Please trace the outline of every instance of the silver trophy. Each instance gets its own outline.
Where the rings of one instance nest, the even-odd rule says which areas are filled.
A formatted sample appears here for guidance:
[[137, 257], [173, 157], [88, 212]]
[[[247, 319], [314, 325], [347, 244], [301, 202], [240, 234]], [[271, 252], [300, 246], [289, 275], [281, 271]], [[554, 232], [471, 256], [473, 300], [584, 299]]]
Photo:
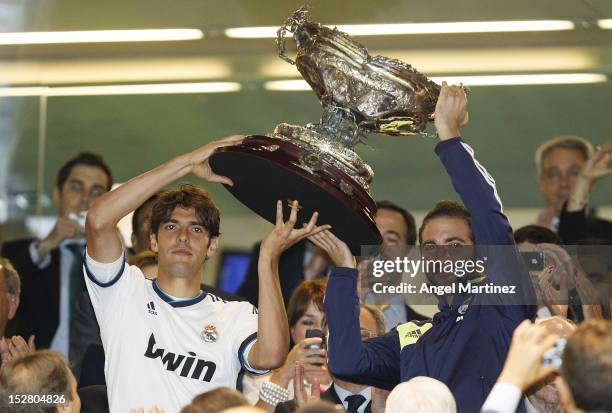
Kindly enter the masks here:
[[[355, 153], [353, 148], [365, 139], [365, 133], [380, 133], [388, 135], [413, 135], [422, 133], [433, 118], [440, 87], [410, 66], [398, 60], [379, 56], [370, 56], [364, 47], [336, 28], [332, 29], [307, 20], [308, 7], [304, 6], [295, 12], [278, 30], [277, 43], [280, 58], [295, 66], [320, 99], [324, 113], [319, 122], [303, 126], [284, 124], [277, 125], [273, 134], [267, 136], [251, 135], [240, 145], [223, 148], [211, 158], [211, 164], [216, 172], [229, 176], [235, 183], [235, 187], [227, 187], [240, 201], [271, 222], [275, 220], [275, 200], [286, 200], [287, 214], [292, 200], [298, 199], [302, 208], [299, 220], [306, 222], [314, 211], [319, 211], [319, 223], [331, 224], [334, 233], [347, 242], [356, 256], [360, 251], [360, 246], [380, 244], [381, 238], [374, 221], [376, 206], [369, 193], [373, 177], [372, 168]], [[290, 32], [297, 46], [297, 58], [293, 61], [285, 53], [285, 36]]]

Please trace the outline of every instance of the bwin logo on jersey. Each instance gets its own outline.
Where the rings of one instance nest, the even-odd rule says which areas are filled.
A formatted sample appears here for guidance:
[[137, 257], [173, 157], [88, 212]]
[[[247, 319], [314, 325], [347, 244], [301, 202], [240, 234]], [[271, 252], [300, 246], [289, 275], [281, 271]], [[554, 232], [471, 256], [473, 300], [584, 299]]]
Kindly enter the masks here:
[[208, 382], [211, 381], [216, 370], [216, 363], [213, 362], [195, 358], [196, 354], [193, 352], [188, 352], [189, 356], [183, 355], [178, 355], [169, 351], [166, 352], [163, 348], [155, 348], [156, 342], [153, 334], [151, 334], [149, 339], [147, 348], [144, 354], [145, 357], [153, 359], [159, 358], [168, 371], [178, 372], [180, 376]]
[[153, 300], [146, 304], [148, 305], [147, 306], [148, 312], [153, 315], [157, 315], [157, 314]]

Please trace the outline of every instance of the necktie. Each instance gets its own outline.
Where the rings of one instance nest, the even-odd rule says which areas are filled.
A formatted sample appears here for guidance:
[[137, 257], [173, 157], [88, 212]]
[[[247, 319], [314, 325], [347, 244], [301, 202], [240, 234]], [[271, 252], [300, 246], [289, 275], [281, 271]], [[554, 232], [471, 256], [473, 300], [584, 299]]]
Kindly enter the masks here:
[[73, 260], [70, 268], [69, 279], [69, 312], [70, 320], [72, 321], [76, 301], [81, 292], [85, 290], [84, 276], [82, 268], [83, 264], [84, 245], [76, 243], [66, 245], [66, 246], [73, 256]]
[[351, 395], [346, 397], [345, 400], [348, 404], [347, 413], [357, 413], [359, 407], [364, 403], [366, 399], [363, 395], [359, 394], [354, 394], [356, 395]]

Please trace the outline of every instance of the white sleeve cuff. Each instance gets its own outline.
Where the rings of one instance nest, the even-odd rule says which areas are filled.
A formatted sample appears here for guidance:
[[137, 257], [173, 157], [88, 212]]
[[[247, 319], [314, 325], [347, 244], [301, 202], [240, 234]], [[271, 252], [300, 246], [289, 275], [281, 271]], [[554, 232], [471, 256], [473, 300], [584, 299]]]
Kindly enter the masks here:
[[44, 256], [42, 260], [38, 253], [38, 246], [41, 242], [37, 240], [35, 240], [30, 243], [29, 248], [30, 257], [32, 261], [39, 269], [43, 269], [50, 265], [51, 261], [51, 254], [49, 253]]
[[103, 283], [108, 283], [119, 277], [123, 271], [125, 264], [124, 251], [117, 260], [111, 263], [101, 263], [96, 261], [90, 257], [86, 248], [86, 254], [85, 265], [88, 276], [94, 277], [94, 282]]
[[267, 374], [271, 370], [259, 370], [251, 367], [248, 361], [248, 356], [252, 348], [256, 341], [257, 340], [253, 340], [243, 349], [241, 359], [243, 361], [242, 366], [249, 374], [256, 375], [260, 375]]
[[493, 387], [481, 409], [481, 412], [514, 413], [522, 397], [522, 393], [520, 389], [513, 384], [498, 382]]

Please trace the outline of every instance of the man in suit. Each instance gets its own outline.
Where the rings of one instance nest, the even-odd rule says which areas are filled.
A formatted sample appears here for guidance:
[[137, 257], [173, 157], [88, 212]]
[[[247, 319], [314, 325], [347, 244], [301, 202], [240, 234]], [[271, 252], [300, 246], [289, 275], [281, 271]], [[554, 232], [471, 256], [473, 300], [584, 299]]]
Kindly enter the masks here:
[[[334, 404], [343, 409], [348, 413], [371, 413], [372, 393], [371, 387], [342, 380], [336, 377], [332, 376], [333, 380], [332, 385], [324, 392], [320, 394], [320, 399]], [[368, 339], [373, 337], [377, 337], [385, 333], [385, 324], [382, 313], [374, 307], [361, 305], [360, 312], [360, 323], [362, 339]], [[275, 413], [292, 413], [306, 402], [308, 398], [305, 393], [303, 383], [303, 378], [299, 368], [297, 368], [294, 380], [295, 396], [294, 400], [284, 402], [277, 405], [275, 409]]]
[[[400, 251], [405, 247], [413, 247], [416, 243], [417, 233], [415, 220], [411, 213], [404, 208], [389, 200], [378, 200], [377, 205], [377, 211], [375, 215], [376, 225], [382, 236], [382, 248], [388, 247], [392, 251]], [[389, 297], [384, 304], [376, 302], [378, 297], [374, 294], [370, 293], [365, 295], [361, 300], [367, 304], [378, 304], [379, 309], [383, 312], [387, 329], [387, 331], [399, 324], [414, 320], [424, 320], [429, 319], [416, 311], [406, 303], [405, 295], [398, 295], [394, 297]], [[389, 284], [396, 284], [401, 283], [402, 273], [393, 274], [387, 273], [388, 278], [385, 282]], [[371, 285], [366, 284], [374, 280], [370, 277], [366, 277], [361, 280], [362, 288], [371, 290]]]
[[13, 334], [28, 337], [34, 334], [37, 349], [49, 347], [68, 356], [70, 325], [74, 303], [78, 294], [85, 289], [82, 273], [82, 253], [84, 245], [84, 216], [92, 201], [110, 189], [113, 183], [111, 171], [102, 158], [95, 154], [83, 152], [66, 162], [59, 170], [53, 194], [54, 205], [58, 210], [57, 222], [51, 232], [43, 240], [28, 239], [6, 242], [2, 249], [2, 255], [10, 259], [22, 278], [21, 304], [15, 317], [16, 323], [9, 323], [9, 330]]

